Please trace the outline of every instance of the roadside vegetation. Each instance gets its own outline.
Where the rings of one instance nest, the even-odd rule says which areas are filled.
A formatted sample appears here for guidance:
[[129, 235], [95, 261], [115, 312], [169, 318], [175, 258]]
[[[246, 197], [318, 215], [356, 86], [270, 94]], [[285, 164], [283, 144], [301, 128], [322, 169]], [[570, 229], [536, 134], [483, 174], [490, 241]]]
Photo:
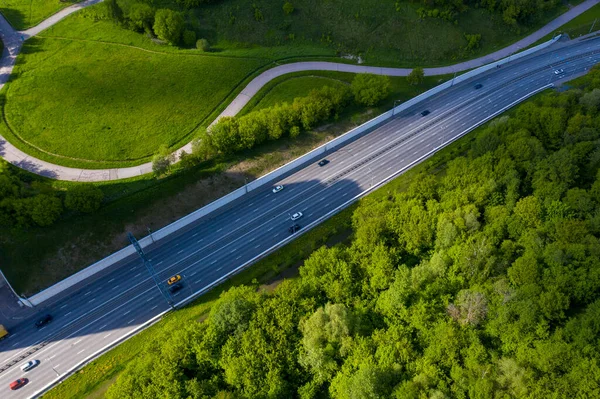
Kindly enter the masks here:
[[[229, 288], [215, 301], [218, 290], [105, 355], [49, 393], [49, 397], [82, 398], [107, 381], [115, 381], [104, 396], [110, 399], [146, 396], [193, 397], [407, 398], [480, 396], [493, 398], [596, 397], [600, 378], [597, 319], [599, 310], [600, 192], [600, 70], [595, 69], [566, 92], [541, 95], [461, 139], [360, 202], [358, 206], [323, 224], [313, 239], [339, 223], [342, 232], [351, 212], [352, 235], [338, 246], [318, 249], [300, 265], [299, 276], [277, 286], [274, 291], [256, 290], [258, 281]], [[306, 258], [307, 253], [288, 246], [273, 255], [288, 265]], [[272, 262], [268, 259], [245, 274]]]
[[53, 14], [73, 4], [80, 2], [82, 0], [3, 0], [0, 4], [0, 11], [12, 26], [17, 30], [24, 30], [36, 25]]
[[[126, 231], [130, 231], [139, 236], [147, 235], [147, 227], [155, 230], [224, 195], [244, 184], [245, 178], [250, 181], [324, 143], [380, 113], [388, 110], [396, 100], [404, 101], [437, 84], [448, 77], [429, 77], [420, 85], [408, 85], [405, 78], [392, 78], [389, 94], [378, 107], [364, 107], [353, 102], [341, 112], [337, 121], [328, 120], [294, 138], [286, 136], [274, 141], [270, 140], [255, 148], [229, 155], [215, 154], [209, 160], [199, 161], [192, 153], [188, 160], [167, 167], [162, 176], [148, 175], [137, 178], [99, 183], [88, 186], [98, 188], [103, 195], [99, 209], [89, 212], [84, 204], [78, 211], [67, 205], [67, 196], [83, 184], [46, 179], [6, 164], [0, 177], [8, 180], [16, 188], [4, 191], [0, 196], [0, 257], [3, 271], [19, 293], [31, 294], [56, 282], [127, 245]], [[309, 80], [335, 82], [348, 88], [356, 74], [331, 72], [294, 73], [279, 82], [301, 78], [307, 85], [296, 93], [305, 98], [316, 85]], [[256, 99], [272, 93], [281, 99], [276, 105], [289, 101], [275, 83], [259, 92]], [[98, 193], [86, 192], [78, 196], [97, 202]], [[47, 197], [54, 198], [55, 209], [41, 206]], [[37, 221], [53, 221], [52, 225], [41, 227]]]

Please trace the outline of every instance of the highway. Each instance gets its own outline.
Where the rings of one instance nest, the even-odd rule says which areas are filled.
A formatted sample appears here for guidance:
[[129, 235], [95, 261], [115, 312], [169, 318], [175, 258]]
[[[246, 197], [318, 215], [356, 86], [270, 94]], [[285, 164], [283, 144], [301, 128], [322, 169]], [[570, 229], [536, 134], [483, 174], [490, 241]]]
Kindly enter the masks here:
[[[330, 163], [322, 167], [315, 162], [260, 190], [253, 191], [226, 209], [202, 219], [192, 226], [145, 249], [162, 283], [175, 273], [183, 276], [184, 288], [173, 296], [173, 301], [177, 302], [245, 264], [291, 235], [287, 229], [294, 223], [300, 224], [304, 229], [381, 182], [404, 170], [445, 143], [463, 135], [484, 119], [504, 109], [530, 93], [557, 81], [579, 76], [600, 60], [600, 38], [554, 47], [542, 53], [486, 73], [472, 80], [457, 85], [396, 116], [391, 121], [326, 156]], [[0, 398], [30, 398], [74, 367], [133, 331], [144, 323], [170, 308], [138, 256], [122, 261], [118, 269], [96, 280], [40, 313], [51, 313], [55, 320], [39, 330], [33, 326], [34, 320], [29, 320], [12, 329], [10, 337], [0, 342], [0, 388]], [[18, 391], [9, 391], [8, 384], [21, 376], [28, 378], [30, 382]], [[26, 374], [18, 366], [30, 359], [40, 360], [40, 364]], [[296, 222], [290, 221], [290, 214], [301, 210], [304, 216]], [[281, 183], [285, 188], [276, 194], [271, 191], [272, 187]], [[565, 71], [557, 75], [553, 73], [559, 68]], [[425, 109], [431, 112], [425, 116], [420, 115]], [[483, 85], [479, 90], [474, 87], [476, 83]]]

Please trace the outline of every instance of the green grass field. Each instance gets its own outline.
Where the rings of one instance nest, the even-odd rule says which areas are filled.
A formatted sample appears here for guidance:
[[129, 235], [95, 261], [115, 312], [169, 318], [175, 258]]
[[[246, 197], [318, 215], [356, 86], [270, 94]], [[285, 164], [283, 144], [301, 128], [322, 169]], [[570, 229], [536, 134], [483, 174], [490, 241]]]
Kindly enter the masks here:
[[[173, 147], [185, 144], [193, 131], [227, 96], [246, 76], [265, 63], [264, 60], [231, 58], [171, 53], [156, 53], [134, 48], [96, 42], [49, 39], [35, 39], [27, 44], [25, 62], [21, 62], [14, 70], [18, 76], [6, 90], [5, 120], [19, 138], [30, 145], [61, 157], [95, 161], [91, 166], [100, 166], [106, 162], [140, 161], [150, 156], [163, 144]], [[57, 58], [61, 60], [60, 65], [56, 65]]]
[[36, 25], [51, 15], [68, 6], [82, 0], [68, 0], [64, 1], [54, 0], [3, 0], [0, 3], [0, 11], [14, 28], [18, 30], [23, 30]]

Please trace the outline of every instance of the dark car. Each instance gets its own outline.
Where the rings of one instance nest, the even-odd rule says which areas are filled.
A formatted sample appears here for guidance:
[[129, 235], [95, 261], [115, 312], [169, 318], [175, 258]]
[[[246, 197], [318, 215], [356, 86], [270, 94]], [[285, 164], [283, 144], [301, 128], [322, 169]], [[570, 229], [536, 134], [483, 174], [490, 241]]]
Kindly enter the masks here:
[[425, 110], [421, 112], [421, 114], [423, 117], [428, 115], [429, 113], [430, 115], [430, 111], [429, 110]]
[[483, 85], [479, 83], [474, 86], [474, 87], [477, 91], [477, 89], [481, 89], [483, 86]]
[[15, 390], [20, 388], [29, 382], [27, 378], [21, 378], [11, 382], [9, 386], [11, 390]]
[[41, 318], [37, 321], [36, 320], [35, 326], [38, 328], [40, 328], [44, 326], [53, 320], [52, 316], [49, 314], [47, 314]]
[[323, 166], [327, 165], [330, 161], [326, 159], [324, 159], [320, 161], [319, 160], [318, 165], [322, 167]]
[[169, 291], [172, 295], [173, 294], [179, 291], [183, 288], [183, 284], [180, 282], [174, 284], [170, 286], [169, 287]]
[[289, 228], [288, 231], [292, 234], [300, 230], [301, 228], [301, 226], [299, 224], [295, 224]]

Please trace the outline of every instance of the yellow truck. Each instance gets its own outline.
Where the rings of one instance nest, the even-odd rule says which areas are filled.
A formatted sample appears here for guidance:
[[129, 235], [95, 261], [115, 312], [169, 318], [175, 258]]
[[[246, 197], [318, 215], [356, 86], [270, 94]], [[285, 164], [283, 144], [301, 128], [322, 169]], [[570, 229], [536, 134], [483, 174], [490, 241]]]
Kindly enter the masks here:
[[5, 329], [3, 325], [0, 325], [0, 340], [8, 336], [9, 335], [7, 330]]

